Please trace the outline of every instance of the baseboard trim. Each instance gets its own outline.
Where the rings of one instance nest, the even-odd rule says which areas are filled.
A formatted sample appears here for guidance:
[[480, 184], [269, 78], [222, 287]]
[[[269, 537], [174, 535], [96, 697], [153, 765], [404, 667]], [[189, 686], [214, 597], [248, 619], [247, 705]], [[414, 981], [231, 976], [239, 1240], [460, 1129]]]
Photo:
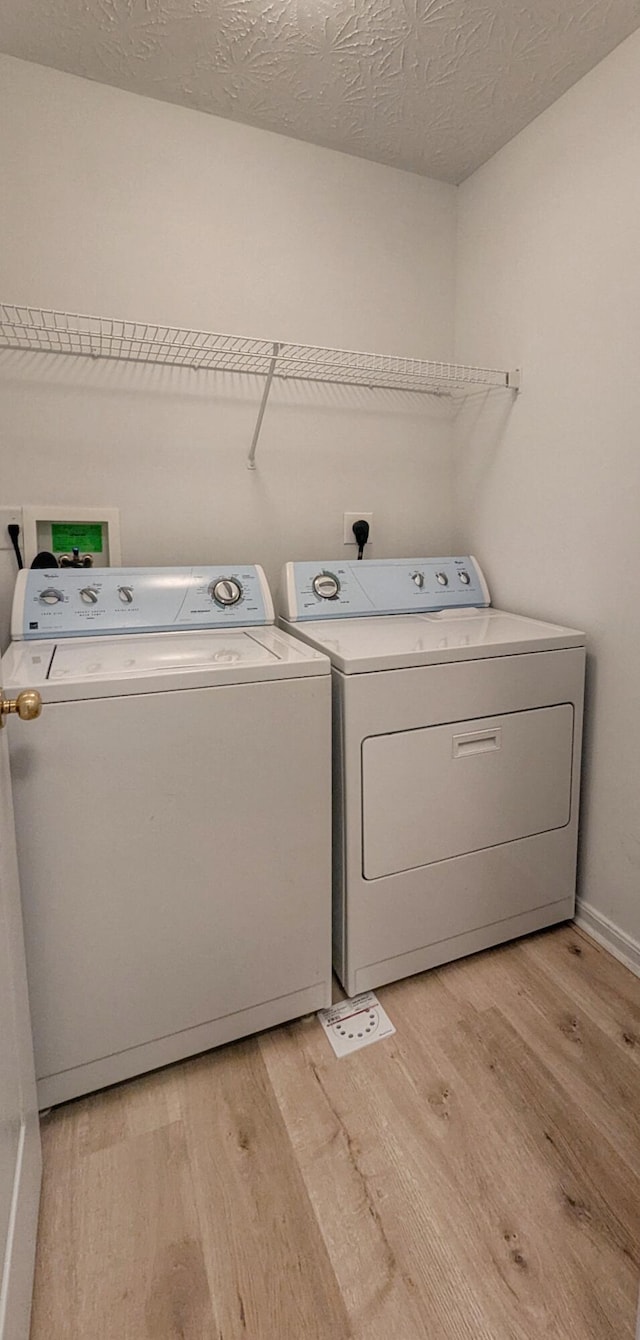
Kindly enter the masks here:
[[640, 943], [616, 926], [612, 921], [583, 900], [577, 899], [575, 922], [636, 975], [640, 977]]

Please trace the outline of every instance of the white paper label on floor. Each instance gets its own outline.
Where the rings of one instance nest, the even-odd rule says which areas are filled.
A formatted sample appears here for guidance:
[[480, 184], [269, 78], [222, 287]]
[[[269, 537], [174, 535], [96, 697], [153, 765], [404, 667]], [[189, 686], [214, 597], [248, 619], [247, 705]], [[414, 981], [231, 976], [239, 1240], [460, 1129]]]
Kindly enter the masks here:
[[336, 1055], [341, 1057], [351, 1052], [383, 1039], [395, 1033], [395, 1028], [373, 992], [367, 992], [336, 1004], [330, 1008], [319, 1011], [318, 1018], [329, 1039]]

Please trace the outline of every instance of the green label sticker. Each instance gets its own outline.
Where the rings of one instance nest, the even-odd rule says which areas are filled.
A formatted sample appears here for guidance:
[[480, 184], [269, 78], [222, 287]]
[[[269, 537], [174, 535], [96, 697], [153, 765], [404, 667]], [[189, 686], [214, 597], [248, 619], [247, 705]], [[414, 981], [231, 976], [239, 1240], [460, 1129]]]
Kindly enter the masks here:
[[101, 523], [87, 524], [51, 523], [52, 551], [57, 554], [70, 552], [75, 548], [84, 553], [101, 553], [103, 549], [103, 528]]

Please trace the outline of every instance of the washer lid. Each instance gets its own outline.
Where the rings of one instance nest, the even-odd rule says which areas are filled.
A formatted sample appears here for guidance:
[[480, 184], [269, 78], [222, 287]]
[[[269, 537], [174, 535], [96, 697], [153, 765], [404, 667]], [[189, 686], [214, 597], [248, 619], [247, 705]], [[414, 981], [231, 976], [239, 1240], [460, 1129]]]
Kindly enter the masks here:
[[275, 628], [266, 627], [252, 630], [175, 633], [86, 638], [53, 642], [13, 643], [3, 659], [2, 670], [5, 690], [37, 686], [47, 702], [73, 699], [256, 682], [329, 673], [329, 663], [326, 657], [302, 642]]
[[312, 621], [294, 625], [283, 624], [328, 655], [335, 666], [347, 674], [385, 670], [583, 646], [586, 636], [581, 632], [490, 608], [464, 611], [455, 610], [429, 614]]

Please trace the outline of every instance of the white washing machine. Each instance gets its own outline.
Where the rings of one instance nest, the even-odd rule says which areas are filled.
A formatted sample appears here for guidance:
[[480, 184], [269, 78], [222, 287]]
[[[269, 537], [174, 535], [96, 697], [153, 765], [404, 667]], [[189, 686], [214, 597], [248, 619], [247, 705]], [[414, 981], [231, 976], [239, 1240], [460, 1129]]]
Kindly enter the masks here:
[[495, 610], [478, 563], [469, 557], [289, 564], [284, 571], [281, 625], [331, 657], [333, 688], [333, 965], [350, 996], [573, 916], [574, 908], [585, 653], [583, 633]]
[[191, 568], [28, 571], [19, 575], [13, 609], [13, 641], [2, 663], [5, 691], [36, 687], [45, 701], [41, 718], [27, 729], [9, 730], [29, 979], [40, 1106], [47, 1106], [328, 1005], [331, 979], [330, 870], [331, 813], [330, 666], [326, 657], [274, 627], [270, 593], [260, 568]]

